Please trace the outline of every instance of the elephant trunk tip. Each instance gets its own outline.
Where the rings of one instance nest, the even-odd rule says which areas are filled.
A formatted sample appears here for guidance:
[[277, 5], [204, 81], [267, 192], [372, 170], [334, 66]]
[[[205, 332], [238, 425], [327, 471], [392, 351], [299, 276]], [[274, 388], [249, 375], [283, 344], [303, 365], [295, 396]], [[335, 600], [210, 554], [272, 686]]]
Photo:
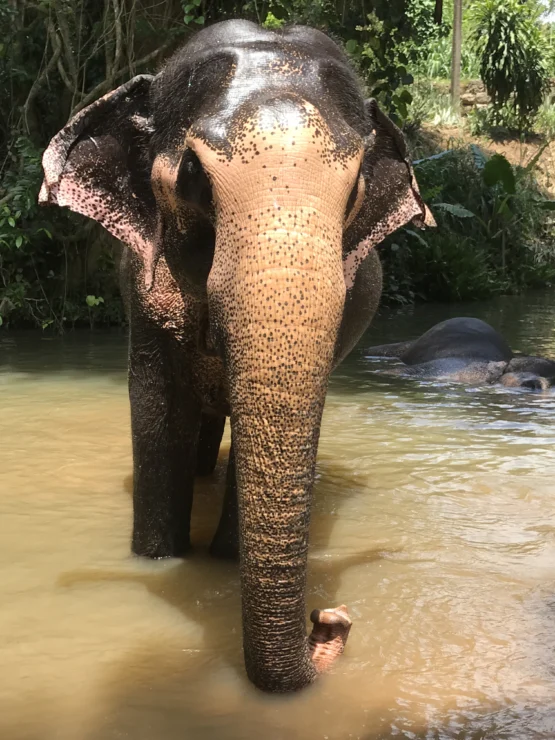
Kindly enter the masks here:
[[343, 653], [352, 624], [345, 604], [335, 608], [322, 610], [315, 609], [309, 617], [314, 626], [309, 639], [309, 645], [312, 661], [318, 674], [330, 669], [335, 660]]

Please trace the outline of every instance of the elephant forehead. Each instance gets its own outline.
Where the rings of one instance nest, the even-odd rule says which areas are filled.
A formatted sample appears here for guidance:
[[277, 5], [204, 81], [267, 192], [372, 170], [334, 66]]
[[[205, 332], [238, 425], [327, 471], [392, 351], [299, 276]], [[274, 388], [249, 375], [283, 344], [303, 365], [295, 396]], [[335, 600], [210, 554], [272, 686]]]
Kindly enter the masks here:
[[[339, 200], [341, 209], [353, 186], [363, 158], [363, 147], [361, 138], [353, 131], [342, 131], [342, 137], [337, 137], [314, 106], [306, 101], [298, 101], [290, 99], [272, 101], [255, 110], [245, 110], [232, 135], [224, 141], [215, 138], [209, 121], [191, 128], [186, 144], [195, 151], [211, 179], [217, 199], [223, 190], [233, 190], [244, 200], [246, 186], [250, 191], [250, 198], [255, 201], [260, 195], [260, 188], [274, 192], [288, 191], [288, 196], [297, 191], [302, 191], [309, 197], [309, 190], [322, 199]], [[237, 192], [237, 177], [248, 177], [248, 183]]]
[[240, 213], [248, 211], [267, 225], [271, 221], [279, 222], [279, 216], [296, 213], [302, 208], [319, 212], [325, 220], [340, 228], [343, 221], [347, 200], [355, 185], [363, 155], [362, 142], [355, 133], [351, 136], [347, 146], [341, 147], [313, 105], [306, 102], [302, 105], [268, 106], [250, 116], [245, 116], [242, 132], [222, 148], [214, 144], [209, 132], [196, 129], [187, 139], [187, 144], [195, 151], [211, 181], [216, 205], [225, 211]]
[[310, 102], [293, 93], [283, 93], [263, 102], [249, 101], [235, 111], [231, 120], [224, 120], [218, 115], [207, 117], [193, 124], [188, 133], [187, 139], [194, 148], [200, 141], [216, 155], [219, 161], [240, 159], [245, 164], [266, 153], [276, 153], [297, 147], [308, 146], [319, 152], [323, 158], [346, 168], [351, 160], [363, 152], [362, 138], [339, 117], [333, 122]]
[[224, 140], [233, 136], [235, 128], [240, 127], [243, 109], [247, 105], [257, 106], [272, 97], [293, 94], [317, 104], [331, 127], [342, 118], [359, 131], [365, 128], [364, 104], [358, 80], [333, 42], [328, 41], [336, 53], [332, 54], [327, 46], [311, 38], [296, 34], [278, 35], [270, 34], [262, 39], [230, 40], [226, 43], [202, 46], [197, 43], [194, 50], [187, 46], [164, 69], [153, 84], [154, 138], [159, 141], [158, 150], [166, 148], [183, 138], [183, 133], [196, 121], [208, 116], [212, 116], [212, 135]]

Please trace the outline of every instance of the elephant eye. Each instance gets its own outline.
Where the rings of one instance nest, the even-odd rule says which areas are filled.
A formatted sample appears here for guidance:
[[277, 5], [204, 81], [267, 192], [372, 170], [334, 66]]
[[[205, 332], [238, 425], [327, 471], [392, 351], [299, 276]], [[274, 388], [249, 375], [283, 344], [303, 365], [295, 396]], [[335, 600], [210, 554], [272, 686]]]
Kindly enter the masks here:
[[212, 190], [210, 182], [206, 174], [198, 157], [189, 147], [184, 153], [180, 165], [176, 181], [176, 187], [177, 193], [181, 199], [199, 210], [206, 215], [210, 212], [212, 205]]
[[354, 184], [346, 205], [344, 228], [347, 228], [352, 222], [358, 213], [363, 202], [365, 191], [365, 181], [362, 172], [362, 164], [361, 164]]

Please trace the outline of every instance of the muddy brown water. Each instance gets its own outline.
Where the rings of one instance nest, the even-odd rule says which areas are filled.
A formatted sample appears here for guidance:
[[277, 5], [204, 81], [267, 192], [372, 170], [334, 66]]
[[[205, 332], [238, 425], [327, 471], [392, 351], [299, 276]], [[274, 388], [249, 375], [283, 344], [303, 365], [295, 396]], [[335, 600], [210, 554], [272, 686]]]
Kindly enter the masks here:
[[364, 349], [372, 344], [414, 336], [445, 317], [466, 314], [484, 318], [503, 331], [515, 348], [555, 355], [555, 292], [522, 299], [504, 299], [482, 305], [425, 307], [403, 313], [385, 312], [333, 378], [323, 424], [312, 520], [307, 609], [347, 603], [355, 622], [346, 652], [334, 671], [305, 692], [287, 698], [266, 696], [249, 686], [242, 667], [238, 567], [209, 559], [206, 550], [219, 515], [229, 438], [226, 434], [216, 474], [198, 483], [192, 527], [196, 553], [186, 560], [147, 562], [129, 556], [131, 466], [125, 337], [121, 334], [73, 334], [61, 339], [32, 334], [0, 334], [0, 740], [228, 740], [441, 738], [519, 740], [555, 738], [555, 394], [496, 388], [473, 388], [378, 376]]

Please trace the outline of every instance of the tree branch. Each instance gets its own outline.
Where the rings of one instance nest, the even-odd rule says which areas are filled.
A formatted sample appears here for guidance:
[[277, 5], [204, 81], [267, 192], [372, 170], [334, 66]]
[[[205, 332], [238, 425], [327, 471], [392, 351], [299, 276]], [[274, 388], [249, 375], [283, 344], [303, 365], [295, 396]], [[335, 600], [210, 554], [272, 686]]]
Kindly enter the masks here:
[[30, 107], [47, 78], [57, 64], [62, 51], [61, 43], [51, 23], [48, 28], [48, 37], [53, 47], [53, 54], [37, 79], [33, 83], [23, 106], [23, 116], [25, 121], [25, 125], [28, 131], [27, 116]]
[[77, 68], [71, 43], [71, 35], [67, 17], [64, 8], [60, 8], [55, 5], [54, 8], [59, 29], [62, 37], [64, 49], [64, 55], [69, 73], [73, 89], [77, 89]]
[[[113, 64], [114, 58], [112, 53], [113, 47], [112, 39], [107, 38], [105, 44], [105, 55], [106, 75], [106, 79], [112, 79], [114, 68]], [[111, 0], [105, 0], [104, 17], [103, 15], [104, 34], [108, 37], [108, 28], [110, 17]], [[95, 45], [95, 48], [100, 48], [100, 38]]]
[[136, 67], [142, 66], [154, 60], [155, 58], [169, 49], [173, 42], [173, 38], [157, 49], [131, 64], [127, 65], [118, 71], [113, 75], [112, 79], [108, 79], [99, 84], [92, 90], [75, 106], [70, 115], [70, 118], [109, 90], [114, 80], [129, 73], [131, 66]]
[[57, 61], [57, 66], [59, 74], [67, 89], [74, 95], [78, 95], [79, 93], [73, 85], [67, 74], [63, 65], [61, 57], [59, 57]]
[[114, 15], [115, 23], [115, 35], [116, 39], [115, 52], [113, 64], [113, 69], [117, 70], [121, 63], [123, 49], [122, 26], [121, 18], [123, 10], [123, 7], [119, 5], [119, 0], [113, 0]]

